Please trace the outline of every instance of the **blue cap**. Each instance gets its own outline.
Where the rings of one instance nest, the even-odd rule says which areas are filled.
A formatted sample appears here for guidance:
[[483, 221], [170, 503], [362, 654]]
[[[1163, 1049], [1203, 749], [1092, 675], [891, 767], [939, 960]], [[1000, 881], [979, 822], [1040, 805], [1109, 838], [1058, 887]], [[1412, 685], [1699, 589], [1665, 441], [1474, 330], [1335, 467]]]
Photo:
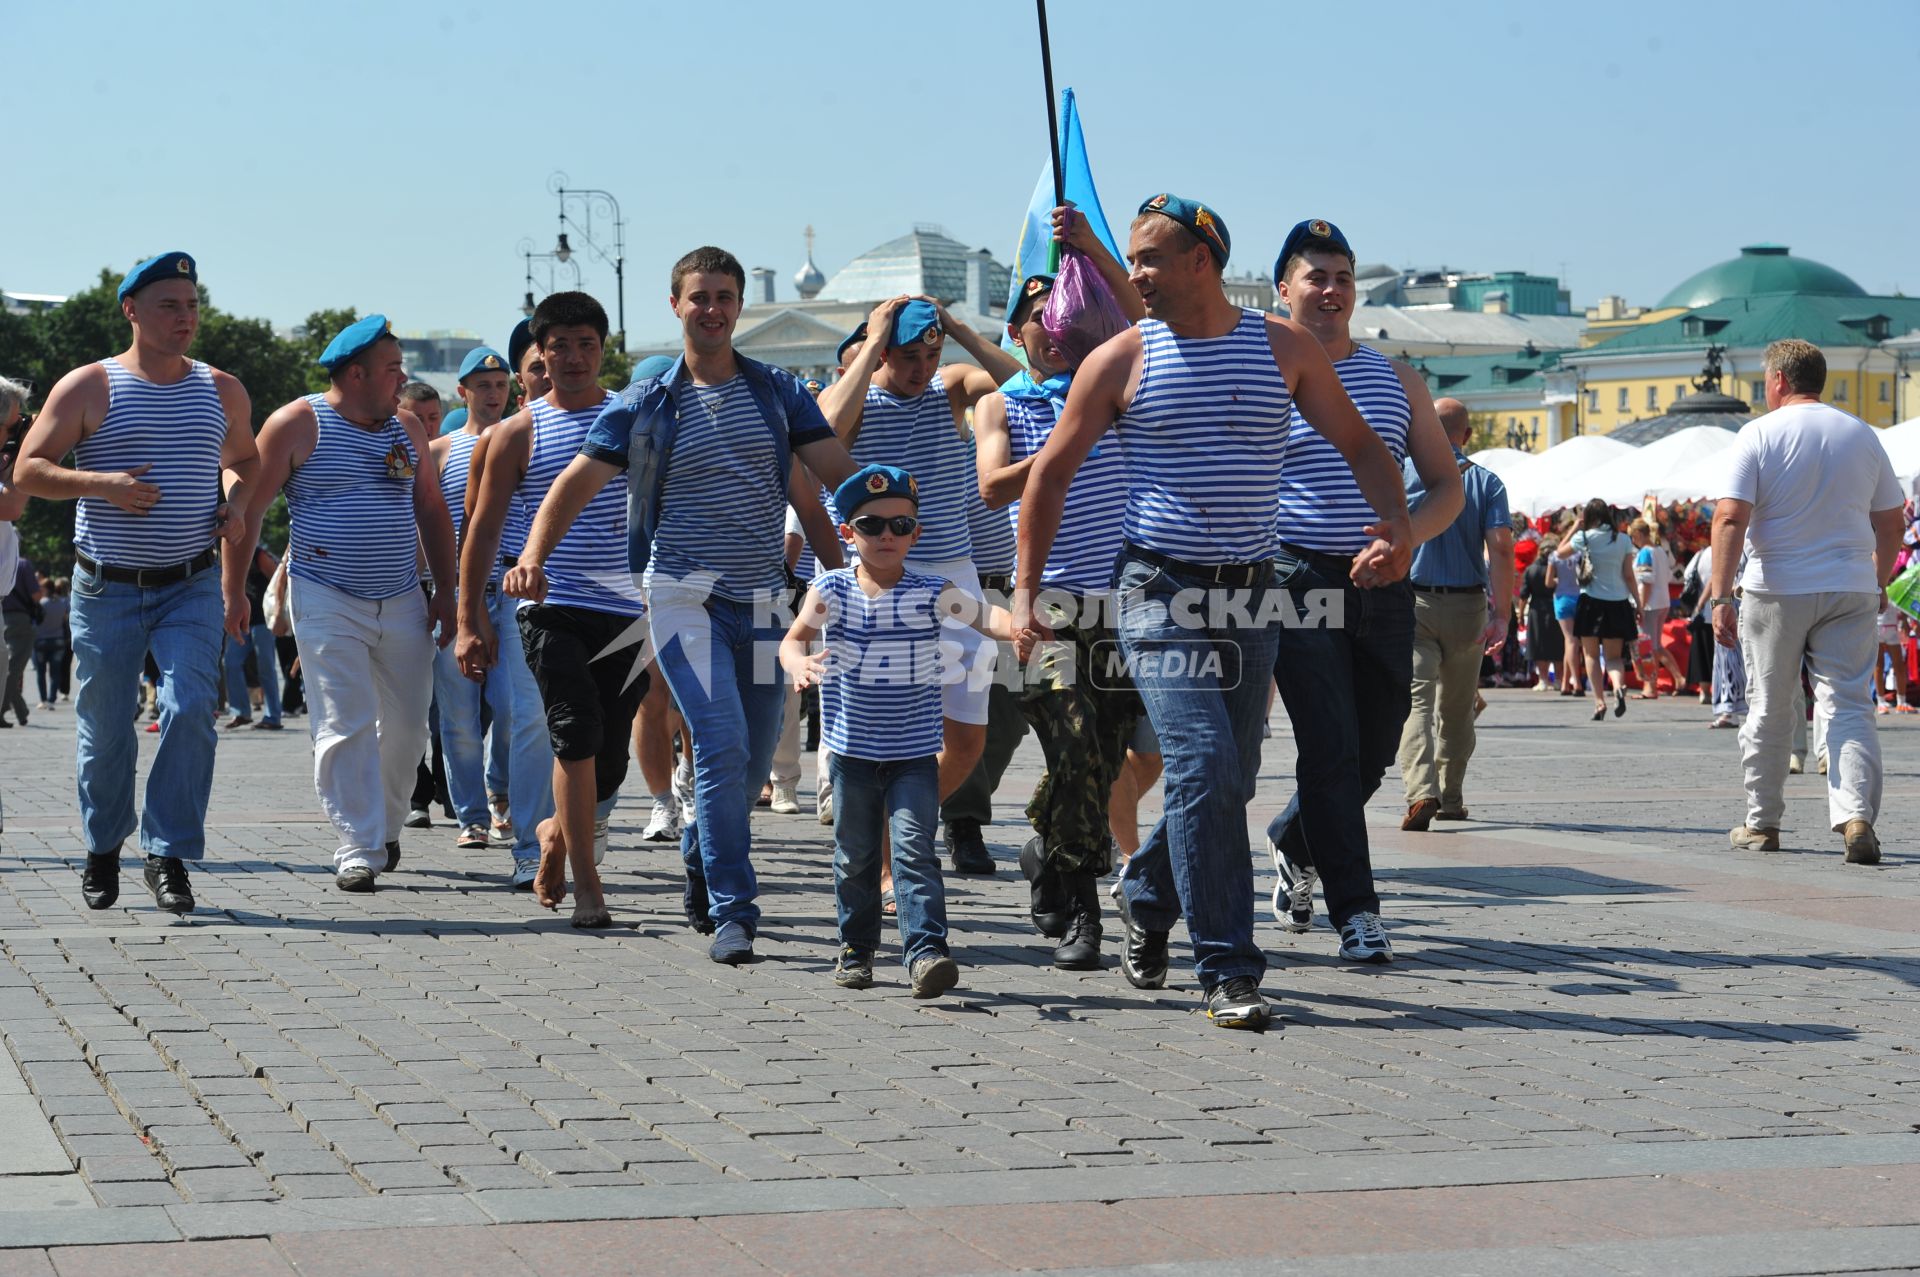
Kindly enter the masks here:
[[349, 325], [334, 337], [316, 362], [331, 371], [363, 352], [381, 339], [391, 336], [391, 326], [386, 316], [375, 313], [367, 316]]
[[813, 397], [817, 398], [824, 390], [825, 384], [817, 378], [808, 376], [798, 378], [802, 387]]
[[122, 300], [144, 286], [165, 279], [183, 279], [197, 283], [197, 267], [191, 256], [184, 252], [175, 251], [161, 254], [139, 264], [124, 277], [118, 289], [117, 299]]
[[443, 435], [450, 434], [464, 427], [469, 417], [467, 408], [455, 408], [444, 415], [439, 433]]
[[524, 353], [533, 343], [530, 318], [522, 318], [512, 330], [508, 344], [508, 358], [511, 371], [517, 374], [522, 365]]
[[932, 303], [919, 300], [906, 302], [895, 315], [889, 349], [920, 342], [931, 345], [942, 336], [938, 308]]
[[868, 334], [868, 323], [863, 320], [842, 342], [837, 349], [836, 356], [837, 362], [844, 366], [848, 349], [865, 341]]
[[457, 380], [463, 382], [469, 374], [480, 371], [496, 371], [511, 374], [511, 370], [504, 357], [490, 348], [483, 346], [474, 349], [465, 356], [459, 368]]
[[639, 361], [633, 368], [629, 383], [630, 385], [648, 378], [659, 377], [670, 369], [675, 361], [672, 357], [661, 355], [653, 355]]
[[1049, 274], [1039, 273], [1027, 277], [1023, 283], [1009, 315], [1009, 323], [1016, 326], [1024, 323], [1034, 304], [1054, 287], [1055, 277]]
[[860, 506], [873, 500], [889, 497], [903, 497], [918, 505], [917, 482], [904, 469], [880, 464], [869, 464], [859, 469], [834, 490], [834, 506], [844, 520], [849, 520]]
[[1287, 261], [1297, 254], [1325, 249], [1334, 250], [1347, 257], [1350, 263], [1355, 260], [1353, 251], [1347, 239], [1337, 226], [1323, 219], [1314, 218], [1301, 221], [1292, 228], [1284, 241], [1274, 268], [1274, 279], [1276, 286], [1281, 282]]
[[1230, 235], [1224, 222], [1217, 213], [1198, 201], [1163, 192], [1143, 201], [1137, 212], [1142, 214], [1151, 212], [1163, 214], [1185, 227], [1206, 245], [1220, 266], [1224, 269], [1230, 253]]

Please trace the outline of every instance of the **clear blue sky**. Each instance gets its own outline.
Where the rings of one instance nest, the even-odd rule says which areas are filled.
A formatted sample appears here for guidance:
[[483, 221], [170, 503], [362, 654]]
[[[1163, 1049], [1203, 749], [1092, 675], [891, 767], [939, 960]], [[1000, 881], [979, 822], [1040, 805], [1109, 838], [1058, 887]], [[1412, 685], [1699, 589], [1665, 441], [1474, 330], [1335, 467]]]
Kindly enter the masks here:
[[[628, 216], [628, 330], [635, 341], [672, 334], [665, 276], [680, 252], [710, 241], [775, 270], [787, 299], [809, 221], [827, 274], [866, 248], [929, 221], [1005, 260], [1046, 151], [1033, 6], [1020, 0], [958, 4], [362, 2], [33, 4], [0, 0], [9, 65], [5, 197], [0, 199], [0, 286], [63, 293], [167, 248], [193, 251], [217, 306], [289, 325], [322, 305], [386, 311], [400, 329], [469, 328], [502, 342], [521, 302], [520, 237], [550, 248], [557, 221], [549, 173], [616, 192]], [[1207, 199], [1230, 224], [1236, 269], [1266, 271], [1288, 226], [1307, 215], [1339, 222], [1366, 261], [1565, 273], [1578, 305], [1610, 292], [1647, 305], [1679, 279], [1753, 241], [1774, 240], [1852, 275], [1871, 291], [1920, 291], [1920, 170], [1908, 144], [1920, 67], [1920, 5], [1911, 0], [1845, 0], [1811, 9], [1774, 0], [1593, 3], [1153, 3], [1053, 0], [1056, 84], [1078, 90], [1097, 182], [1114, 221], [1159, 188]], [[613, 271], [588, 262], [583, 282], [614, 311]]]

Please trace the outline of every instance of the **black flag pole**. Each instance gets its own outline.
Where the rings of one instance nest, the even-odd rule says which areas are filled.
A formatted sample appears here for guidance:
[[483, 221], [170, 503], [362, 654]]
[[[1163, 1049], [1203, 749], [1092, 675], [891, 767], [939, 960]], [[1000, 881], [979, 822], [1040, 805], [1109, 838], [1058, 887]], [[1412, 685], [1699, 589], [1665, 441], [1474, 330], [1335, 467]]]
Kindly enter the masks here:
[[[1050, 155], [1056, 207], [1065, 203], [1064, 182], [1060, 153], [1056, 95], [1054, 89], [1046, 6], [1046, 0], [1036, 0], [1044, 86], [1046, 98]], [[1056, 241], [1049, 250], [1050, 265], [1057, 270], [1059, 246]]]

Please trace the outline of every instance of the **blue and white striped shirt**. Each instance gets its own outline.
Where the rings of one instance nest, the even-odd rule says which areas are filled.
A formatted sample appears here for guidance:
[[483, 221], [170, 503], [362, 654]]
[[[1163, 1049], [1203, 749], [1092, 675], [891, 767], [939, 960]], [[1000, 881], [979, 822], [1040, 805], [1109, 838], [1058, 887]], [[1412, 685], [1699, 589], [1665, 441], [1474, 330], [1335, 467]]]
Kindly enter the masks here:
[[1003, 510], [996, 510], [987, 506], [979, 491], [977, 463], [977, 441], [970, 436], [967, 442], [969, 457], [967, 511], [973, 562], [978, 575], [1012, 575], [1017, 555], [1016, 524], [1009, 522]]
[[684, 580], [698, 573], [718, 574], [712, 593], [736, 601], [750, 601], [758, 594], [784, 590], [783, 552], [785, 485], [780, 480], [774, 439], [743, 374], [717, 386], [698, 386], [687, 380], [679, 389], [679, 426], [666, 460], [658, 522], [646, 574], [649, 587], [657, 577]]
[[828, 609], [822, 635], [828, 658], [827, 674], [820, 688], [823, 746], [836, 754], [878, 761], [901, 761], [938, 754], [943, 742], [939, 597], [947, 581], [908, 570], [894, 587], [872, 598], [861, 587], [852, 568], [821, 573], [811, 584]]
[[1138, 325], [1143, 346], [1142, 372], [1132, 403], [1114, 424], [1125, 462], [1129, 492], [1123, 534], [1133, 544], [1196, 564], [1251, 563], [1271, 557], [1279, 480], [1292, 402], [1291, 391], [1274, 361], [1263, 312], [1246, 308], [1234, 330], [1219, 338], [1179, 338], [1161, 321], [1146, 319]]
[[209, 366], [193, 361], [186, 377], [167, 386], [148, 382], [111, 358], [100, 361], [109, 379], [109, 410], [99, 427], [74, 448], [76, 469], [99, 472], [129, 470], [144, 464], [152, 467], [139, 478], [162, 489], [162, 499], [143, 516], [131, 514], [102, 498], [80, 497], [75, 514], [74, 545], [93, 559], [107, 565], [135, 568], [168, 566], [192, 560], [213, 544], [215, 511], [222, 498], [220, 460], [228, 425]]
[[[577, 607], [619, 616], [638, 616], [644, 612], [644, 600], [627, 564], [627, 472], [622, 470], [610, 479], [580, 513], [544, 563], [548, 603]], [[517, 492], [528, 512], [528, 527], [558, 476], [579, 452], [588, 431], [612, 394], [608, 393], [591, 407], [569, 412], [555, 407], [545, 397], [531, 403], [532, 436], [528, 467]]]
[[343, 417], [320, 393], [305, 397], [317, 421], [316, 445], [309, 457], [292, 471], [284, 487], [290, 519], [289, 576], [314, 581], [358, 598], [380, 600], [397, 596], [418, 585], [417, 559], [418, 531], [413, 502], [417, 456], [400, 418], [391, 416], [374, 429], [360, 428]]
[[956, 428], [942, 374], [936, 373], [924, 393], [908, 401], [870, 385], [865, 399], [860, 430], [850, 453], [856, 465], [879, 463], [903, 468], [916, 479], [922, 533], [912, 552], [916, 560], [932, 562], [969, 558], [972, 550], [965, 493], [976, 484], [970, 446]]
[[[790, 531], [797, 531], [802, 539], [799, 556], [794, 569], [796, 576], [803, 581], [811, 581], [821, 570], [817, 557], [803, 527], [799, 526], [797, 515], [789, 513], [787, 526]], [[818, 490], [817, 497], [830, 520], [835, 519], [830, 492], [822, 485]], [[852, 547], [842, 540], [843, 562], [852, 563], [854, 556]], [[836, 537], [838, 525], [836, 521], [835, 525]]]
[[[449, 445], [439, 471], [440, 487], [451, 517], [457, 548], [464, 527], [466, 493], [472, 457], [478, 437], [462, 429], [454, 431], [449, 437]], [[488, 582], [498, 584], [502, 573], [497, 555], [488, 575]]]
[[[1279, 488], [1279, 512], [1275, 528], [1279, 539], [1304, 548], [1335, 554], [1353, 554], [1365, 548], [1373, 538], [1363, 530], [1378, 518], [1362, 493], [1348, 463], [1338, 450], [1310, 425], [1296, 406], [1293, 412]], [[1389, 359], [1370, 348], [1356, 345], [1351, 355], [1333, 365], [1351, 401], [1390, 450], [1397, 465], [1405, 460], [1411, 412], [1408, 396]]]
[[[1042, 586], [1087, 595], [1109, 589], [1123, 540], [1122, 527], [1128, 504], [1127, 474], [1119, 440], [1110, 429], [1075, 472], [1067, 493], [1060, 524], [1041, 577]], [[1053, 401], [1008, 396], [1005, 400], [1011, 462], [1016, 464], [1040, 452], [1057, 422], [1058, 405]], [[1009, 527], [1017, 529], [1019, 506], [1017, 500], [1008, 509]]]

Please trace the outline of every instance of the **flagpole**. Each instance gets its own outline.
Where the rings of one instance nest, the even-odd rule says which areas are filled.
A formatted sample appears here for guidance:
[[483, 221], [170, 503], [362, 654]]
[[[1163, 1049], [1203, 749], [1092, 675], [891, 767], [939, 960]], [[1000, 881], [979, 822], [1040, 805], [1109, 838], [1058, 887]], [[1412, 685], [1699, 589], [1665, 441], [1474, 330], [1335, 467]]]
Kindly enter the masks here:
[[[1044, 86], [1046, 96], [1050, 154], [1056, 207], [1065, 203], [1064, 180], [1060, 156], [1056, 97], [1053, 85], [1049, 35], [1046, 11], [1046, 0], [1036, 0]], [[1050, 246], [1049, 255], [1050, 269], [1057, 269], [1059, 248], [1056, 241]]]

